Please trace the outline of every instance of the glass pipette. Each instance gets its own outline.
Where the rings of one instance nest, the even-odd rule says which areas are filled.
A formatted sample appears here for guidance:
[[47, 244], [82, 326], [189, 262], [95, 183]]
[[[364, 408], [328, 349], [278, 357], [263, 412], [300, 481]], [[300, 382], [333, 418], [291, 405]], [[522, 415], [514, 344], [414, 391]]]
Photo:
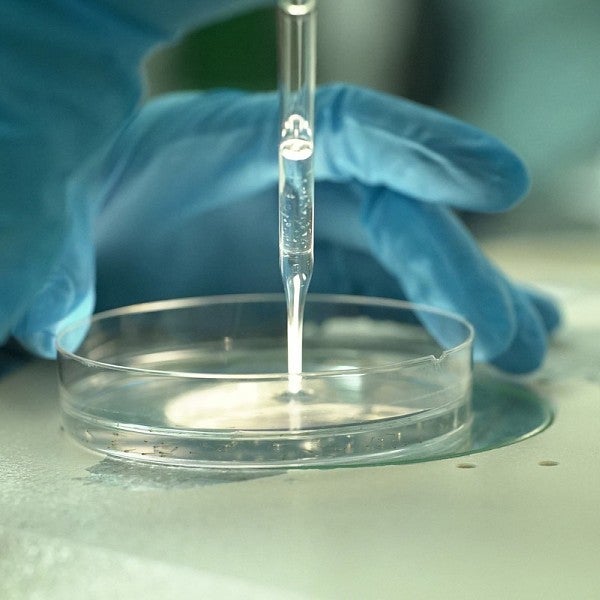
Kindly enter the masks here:
[[288, 360], [288, 390], [292, 395], [300, 392], [302, 384], [302, 335], [304, 306], [313, 269], [314, 251], [313, 218], [314, 193], [313, 152], [314, 147], [313, 136], [316, 48], [316, 0], [278, 0], [279, 89], [280, 103], [281, 134], [279, 146], [279, 248], [280, 268], [285, 290], [287, 306]]

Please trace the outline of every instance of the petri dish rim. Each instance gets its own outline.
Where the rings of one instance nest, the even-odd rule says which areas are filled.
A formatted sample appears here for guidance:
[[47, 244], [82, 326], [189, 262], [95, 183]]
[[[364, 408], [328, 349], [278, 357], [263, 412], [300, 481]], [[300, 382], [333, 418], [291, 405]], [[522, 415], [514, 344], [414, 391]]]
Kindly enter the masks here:
[[[61, 340], [70, 333], [79, 328], [90, 327], [99, 321], [131, 315], [192, 308], [225, 303], [238, 305], [256, 303], [275, 303], [280, 304], [285, 301], [284, 295], [279, 293], [268, 294], [230, 294], [162, 300], [137, 304], [106, 310], [78, 320], [61, 329], [57, 335], [56, 348], [60, 357], [76, 361], [84, 365], [128, 373], [146, 374], [157, 377], [208, 380], [225, 380], [241, 382], [260, 381], [267, 382], [284, 381], [288, 380], [288, 373], [281, 372], [267, 373], [217, 373], [161, 370], [121, 365], [88, 358], [68, 349], [62, 345]], [[301, 374], [303, 378], [309, 380], [391, 371], [410, 367], [428, 362], [443, 361], [446, 357], [459, 352], [472, 345], [475, 333], [472, 324], [458, 314], [431, 306], [388, 298], [337, 294], [311, 294], [307, 299], [307, 303], [368, 305], [408, 311], [416, 311], [446, 318], [460, 324], [465, 328], [466, 333], [462, 342], [440, 352], [439, 357], [432, 354], [409, 359], [388, 362], [371, 367], [351, 367], [340, 370], [306, 371]]]

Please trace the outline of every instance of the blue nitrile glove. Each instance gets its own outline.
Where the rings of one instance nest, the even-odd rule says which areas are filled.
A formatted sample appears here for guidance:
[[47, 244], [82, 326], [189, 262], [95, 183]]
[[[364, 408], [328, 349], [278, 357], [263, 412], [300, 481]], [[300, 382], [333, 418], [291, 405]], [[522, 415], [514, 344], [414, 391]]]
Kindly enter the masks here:
[[[547, 334], [559, 323], [558, 311], [548, 298], [513, 284], [485, 258], [451, 208], [489, 212], [507, 209], [527, 190], [527, 177], [521, 162], [496, 140], [478, 130], [439, 113], [405, 101], [358, 88], [331, 86], [318, 91], [316, 122], [316, 202], [315, 271], [310, 291], [353, 293], [405, 298], [458, 312], [470, 320], [476, 327], [475, 356], [510, 372], [527, 372], [537, 367], [545, 354]], [[97, 227], [99, 309], [153, 299], [209, 294], [282, 290], [277, 257], [277, 178], [276, 155], [278, 136], [277, 97], [273, 94], [249, 94], [232, 91], [172, 94], [150, 102], [88, 170], [73, 180], [72, 195], [103, 207]]]
[[61, 323], [90, 313], [94, 303], [94, 254], [92, 228], [95, 206], [86, 198], [66, 194], [67, 177], [117, 132], [137, 105], [141, 89], [140, 62], [150, 48], [174, 36], [183, 28], [219, 19], [240, 10], [267, 4], [268, 0], [11, 0], [0, 5], [0, 345], [12, 334], [28, 349], [45, 356], [54, 356], [54, 336]]

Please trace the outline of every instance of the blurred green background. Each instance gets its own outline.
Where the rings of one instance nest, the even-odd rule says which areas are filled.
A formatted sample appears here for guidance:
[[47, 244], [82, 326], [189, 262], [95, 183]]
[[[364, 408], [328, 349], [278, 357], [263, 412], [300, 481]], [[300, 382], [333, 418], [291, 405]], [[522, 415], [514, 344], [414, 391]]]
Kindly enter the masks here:
[[265, 90], [274, 89], [276, 82], [276, 41], [275, 10], [265, 9], [243, 15], [188, 34], [176, 45], [162, 49], [152, 56], [147, 65], [148, 93], [154, 95], [177, 89], [202, 89], [220, 87], [236, 87], [251, 90]]

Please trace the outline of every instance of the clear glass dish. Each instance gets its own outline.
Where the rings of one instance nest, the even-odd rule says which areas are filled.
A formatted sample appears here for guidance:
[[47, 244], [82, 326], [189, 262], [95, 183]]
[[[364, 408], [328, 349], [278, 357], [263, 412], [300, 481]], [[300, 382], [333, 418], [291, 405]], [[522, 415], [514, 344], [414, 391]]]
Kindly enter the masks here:
[[[286, 309], [283, 295], [233, 295], [155, 302], [104, 312], [66, 328], [58, 337], [58, 361], [62, 416], [66, 431], [87, 448], [115, 457], [179, 466], [225, 469], [256, 469], [336, 466], [431, 458], [468, 449], [470, 441], [473, 329], [465, 320], [450, 313], [393, 300], [347, 296], [308, 296], [305, 315], [302, 391], [292, 396], [287, 390]], [[436, 331], [436, 340], [427, 331]], [[76, 352], [66, 350], [78, 345]]]

